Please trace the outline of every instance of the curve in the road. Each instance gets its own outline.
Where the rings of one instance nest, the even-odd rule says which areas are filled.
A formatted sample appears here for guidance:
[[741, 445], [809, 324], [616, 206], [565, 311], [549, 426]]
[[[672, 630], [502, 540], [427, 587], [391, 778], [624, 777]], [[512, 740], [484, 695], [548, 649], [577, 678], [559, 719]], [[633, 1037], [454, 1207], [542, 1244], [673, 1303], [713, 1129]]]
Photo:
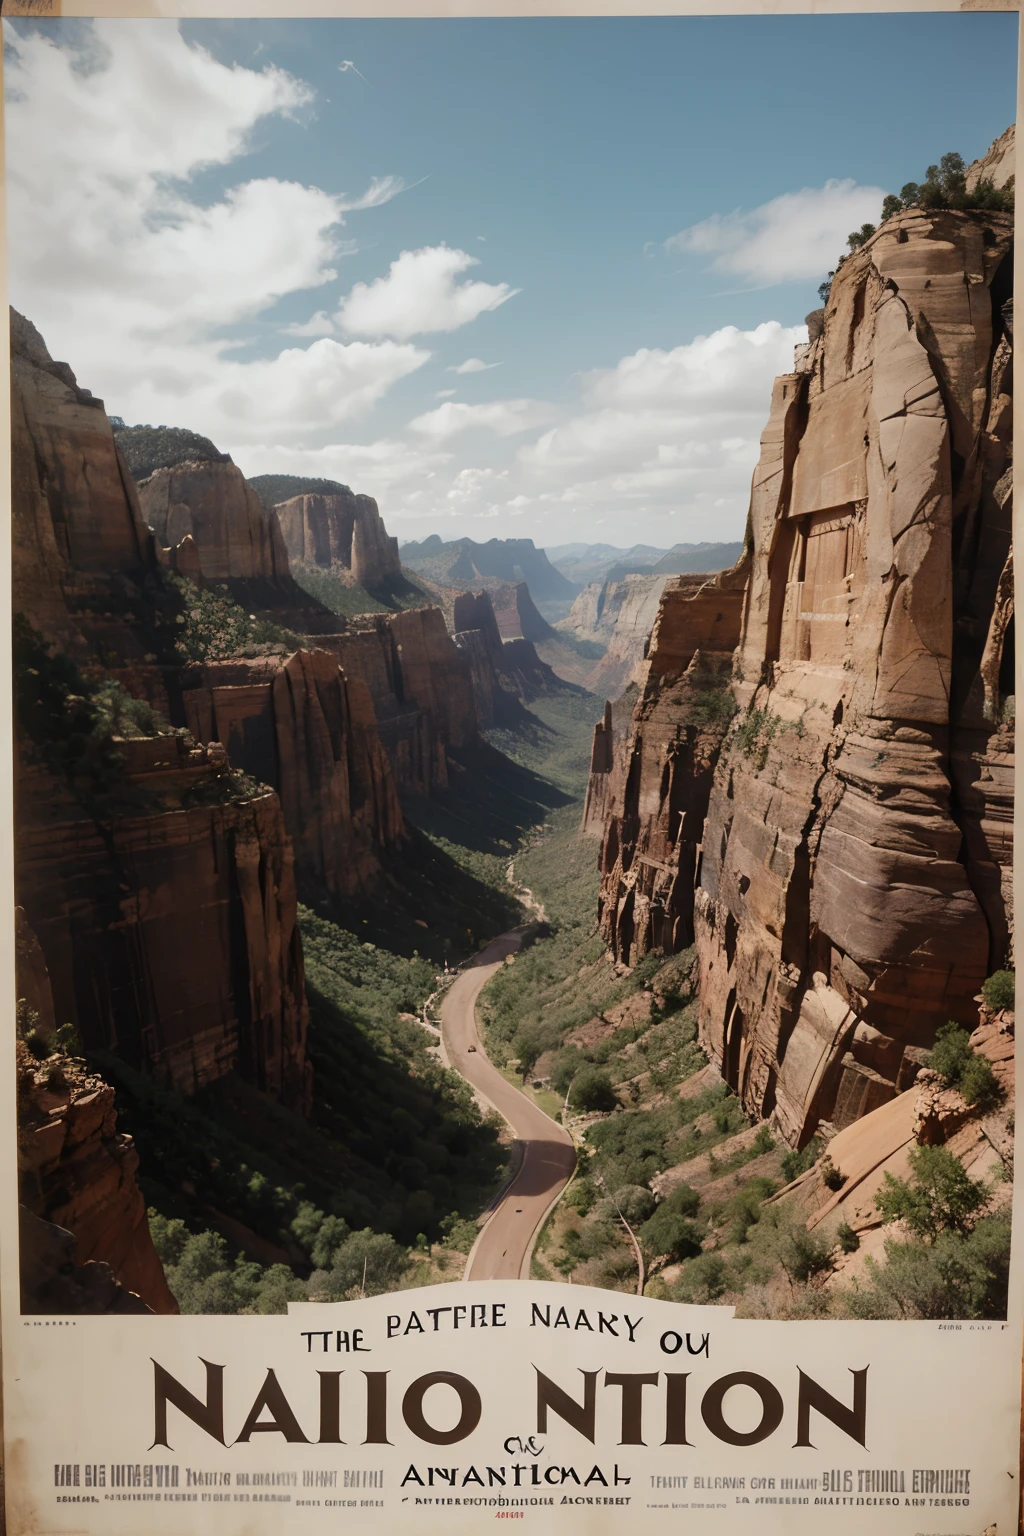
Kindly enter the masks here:
[[575, 1147], [567, 1131], [550, 1118], [533, 1101], [510, 1084], [486, 1056], [478, 1031], [475, 1004], [481, 990], [509, 955], [521, 948], [522, 931], [512, 931], [494, 940], [464, 967], [447, 993], [440, 1009], [442, 1034], [451, 1065], [502, 1115], [523, 1147], [518, 1171], [490, 1214], [467, 1264], [465, 1280], [529, 1279], [529, 1262], [536, 1234], [547, 1213], [571, 1177], [576, 1163]]

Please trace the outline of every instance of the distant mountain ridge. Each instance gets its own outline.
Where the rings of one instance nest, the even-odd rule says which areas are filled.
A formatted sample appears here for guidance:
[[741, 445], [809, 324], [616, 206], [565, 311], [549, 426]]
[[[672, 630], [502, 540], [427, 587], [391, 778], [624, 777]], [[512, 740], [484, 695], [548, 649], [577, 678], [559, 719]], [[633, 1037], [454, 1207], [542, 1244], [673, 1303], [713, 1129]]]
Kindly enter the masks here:
[[492, 539], [483, 544], [467, 538], [446, 542], [435, 534], [422, 541], [409, 541], [401, 546], [401, 562], [410, 569], [444, 586], [467, 589], [490, 582], [511, 583], [527, 582], [533, 599], [540, 601], [570, 600], [577, 594], [578, 586], [550, 562], [544, 550], [537, 549], [532, 539]]
[[617, 581], [630, 574], [642, 573], [667, 574], [686, 574], [705, 571], [714, 572], [733, 565], [742, 551], [742, 541], [679, 543], [668, 549], [642, 544], [622, 548], [607, 544], [570, 544], [549, 548], [545, 551], [554, 566], [576, 585], [585, 586], [594, 582]]

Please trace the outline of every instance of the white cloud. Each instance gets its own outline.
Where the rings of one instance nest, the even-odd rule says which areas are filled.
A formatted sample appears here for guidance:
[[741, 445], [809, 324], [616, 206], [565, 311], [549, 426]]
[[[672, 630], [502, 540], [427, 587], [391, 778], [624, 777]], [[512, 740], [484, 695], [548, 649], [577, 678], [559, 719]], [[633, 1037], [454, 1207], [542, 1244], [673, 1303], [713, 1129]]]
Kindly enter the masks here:
[[739, 536], [761, 432], [766, 419], [774, 376], [792, 369], [793, 347], [806, 339], [806, 329], [767, 322], [749, 332], [730, 326], [670, 351], [646, 348], [622, 359], [612, 368], [591, 371], [581, 379], [583, 411], [548, 431], [519, 452], [523, 488], [545, 501], [593, 511], [610, 506], [622, 513], [631, 508], [651, 517], [683, 516], [687, 525], [671, 529], [670, 540]]
[[738, 277], [750, 284], [769, 286], [777, 283], [823, 277], [846, 248], [846, 235], [866, 222], [878, 222], [884, 191], [879, 188], [859, 185], [851, 179], [830, 180], [821, 188], [805, 188], [798, 192], [782, 194], [753, 210], [714, 215], [670, 237], [664, 244], [669, 251], [712, 258], [710, 269]]
[[551, 407], [542, 402], [526, 399], [510, 399], [474, 405], [450, 401], [414, 419], [410, 424], [411, 428], [423, 436], [441, 442], [468, 429], [486, 429], [501, 437], [507, 437], [543, 424], [551, 419]]
[[443, 400], [452, 398], [457, 392], [455, 389], [444, 389], [436, 392], [434, 398]]
[[221, 63], [200, 46], [187, 43], [173, 21], [102, 20], [47, 34], [6, 25], [8, 205], [11, 301], [38, 325], [54, 354], [69, 360], [84, 382], [127, 419], [186, 425], [239, 442], [262, 435], [271, 414], [281, 435], [303, 438], [365, 410], [397, 380], [426, 362], [427, 351], [397, 343], [341, 345], [330, 339], [325, 310], [284, 334], [317, 339], [307, 350], [288, 348], [277, 357], [240, 361], [237, 342], [224, 341], [223, 327], [262, 316], [281, 298], [335, 280], [337, 259], [352, 248], [339, 235], [347, 211], [380, 205], [402, 188], [398, 178], [379, 178], [356, 200], [272, 176], [244, 181], [197, 201], [188, 185], [200, 171], [229, 167], [248, 147], [254, 130], [276, 117], [303, 118], [315, 99], [309, 86], [270, 64], [259, 70]]
[[357, 283], [341, 304], [338, 316], [341, 327], [350, 334], [369, 336], [391, 336], [401, 340], [427, 332], [450, 332], [500, 306], [520, 290], [512, 289], [507, 283], [491, 284], [480, 281], [457, 282], [458, 276], [479, 262], [463, 251], [442, 246], [403, 251], [391, 265], [388, 275], [369, 283]]
[[501, 365], [497, 363], [487, 363], [480, 359], [472, 357], [459, 364], [450, 366], [448, 370], [460, 375], [472, 374], [490, 370]]
[[264, 445], [245, 448], [235, 458], [247, 476], [265, 473], [287, 473], [338, 480], [379, 500], [386, 519], [388, 496], [393, 487], [412, 487], [403, 492], [402, 504], [414, 505], [422, 492], [423, 485], [449, 466], [452, 460], [452, 453], [410, 444], [402, 440], [386, 438], [367, 443], [336, 443], [311, 450], [277, 442], [269, 435]]

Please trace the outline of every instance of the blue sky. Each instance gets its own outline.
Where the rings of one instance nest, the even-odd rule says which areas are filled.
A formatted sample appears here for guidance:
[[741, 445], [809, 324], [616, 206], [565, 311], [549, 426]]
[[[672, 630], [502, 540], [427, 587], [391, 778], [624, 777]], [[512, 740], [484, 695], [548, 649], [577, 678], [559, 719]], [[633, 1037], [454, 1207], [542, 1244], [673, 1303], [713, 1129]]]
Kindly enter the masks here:
[[786, 368], [818, 285], [850, 230], [949, 148], [974, 159], [1014, 118], [1017, 17], [977, 14], [836, 17], [6, 24], [12, 297], [84, 382], [129, 420], [164, 421], [209, 433], [249, 474], [274, 469], [334, 476], [378, 498], [390, 529], [404, 537], [473, 535], [661, 543], [738, 535], [773, 374]]

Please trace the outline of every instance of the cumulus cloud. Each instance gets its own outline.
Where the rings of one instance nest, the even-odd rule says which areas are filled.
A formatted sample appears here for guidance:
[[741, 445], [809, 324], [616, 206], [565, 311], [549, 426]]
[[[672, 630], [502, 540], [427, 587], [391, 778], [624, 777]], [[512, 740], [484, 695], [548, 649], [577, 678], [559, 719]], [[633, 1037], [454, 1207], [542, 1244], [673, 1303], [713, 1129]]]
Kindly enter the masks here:
[[278, 357], [240, 361], [222, 328], [260, 317], [284, 296], [320, 286], [337, 278], [336, 260], [350, 248], [339, 236], [346, 211], [379, 205], [401, 189], [397, 178], [377, 178], [358, 199], [270, 176], [241, 182], [200, 200], [189, 187], [198, 172], [227, 167], [249, 147], [254, 130], [272, 118], [304, 118], [314, 94], [306, 84], [271, 64], [259, 70], [221, 63], [198, 44], [187, 43], [173, 21], [102, 20], [43, 33], [7, 25], [7, 144], [11, 298], [37, 324], [54, 353], [70, 360], [86, 384], [126, 418], [196, 426], [210, 435], [245, 440], [272, 411], [286, 437], [330, 427], [372, 404], [391, 384], [426, 361], [427, 352], [391, 341], [378, 347], [330, 341], [324, 311], [290, 334], [315, 341], [307, 351], [287, 347]]
[[806, 329], [767, 322], [748, 332], [730, 326], [671, 350], [643, 349], [620, 360], [614, 367], [592, 371], [581, 378], [582, 410], [519, 451], [523, 490], [533, 492], [540, 501], [595, 511], [612, 507], [624, 512], [632, 508], [650, 518], [680, 517], [680, 523], [670, 531], [672, 539], [734, 537], [740, 532], [774, 376], [791, 369], [794, 345], [806, 340]]
[[474, 405], [450, 401], [414, 419], [410, 424], [412, 429], [426, 438], [442, 441], [470, 429], [486, 429], [501, 437], [507, 437], [538, 426], [551, 419], [552, 408], [544, 403], [529, 399], [509, 399]]
[[485, 312], [496, 309], [520, 291], [505, 283], [491, 284], [478, 280], [458, 282], [459, 275], [480, 263], [462, 250], [441, 246], [404, 251], [392, 262], [388, 274], [370, 283], [357, 283], [342, 303], [337, 317], [342, 328], [350, 334], [369, 336], [390, 336], [403, 341], [417, 334], [454, 331]]
[[[411, 444], [398, 438], [382, 438], [366, 443], [339, 442], [312, 449], [298, 448], [268, 436], [266, 445], [248, 447], [235, 457], [247, 477], [263, 473], [289, 473], [337, 480], [377, 498], [387, 519], [392, 506], [414, 507], [437, 476], [449, 467], [453, 456], [448, 451]], [[392, 493], [401, 490], [399, 500], [392, 499]]]
[[709, 258], [712, 270], [736, 276], [748, 284], [764, 286], [824, 276], [846, 248], [847, 233], [867, 222], [877, 222], [884, 194], [881, 188], [859, 185], [851, 179], [830, 180], [821, 188], [808, 188], [776, 197], [753, 210], [714, 215], [670, 237], [664, 244], [672, 252]]
[[460, 375], [472, 374], [490, 370], [501, 365], [497, 363], [487, 363], [480, 359], [472, 357], [459, 364], [451, 366], [448, 370]]

